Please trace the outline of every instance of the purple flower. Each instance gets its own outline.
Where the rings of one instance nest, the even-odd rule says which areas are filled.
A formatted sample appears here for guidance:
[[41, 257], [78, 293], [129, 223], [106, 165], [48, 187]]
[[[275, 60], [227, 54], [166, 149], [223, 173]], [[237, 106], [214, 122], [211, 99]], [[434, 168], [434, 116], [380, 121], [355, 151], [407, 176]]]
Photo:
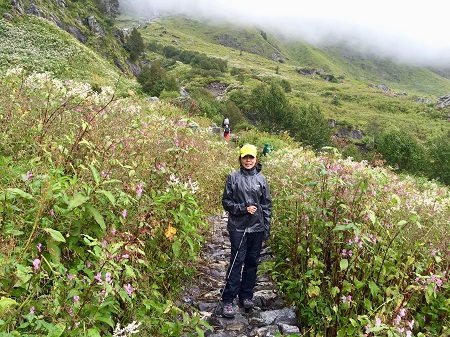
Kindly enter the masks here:
[[25, 181], [27, 181], [32, 178], [34, 177], [34, 173], [33, 175], [29, 170], [26, 175], [26, 177]]
[[53, 216], [55, 215], [54, 209], [51, 209], [50, 211], [50, 215]]
[[125, 289], [128, 293], [130, 297], [132, 297], [133, 287], [129, 284], [128, 284], [124, 286]]
[[74, 303], [78, 302], [79, 300], [79, 296], [75, 295], [74, 298]]
[[74, 275], [72, 274], [68, 274], [68, 279], [71, 281], [72, 280]]
[[107, 241], [105, 240], [103, 240], [102, 245], [103, 249], [106, 249], [107, 243]]
[[112, 282], [111, 281], [111, 273], [109, 272], [107, 272], [105, 276], [105, 281], [108, 283]]
[[91, 265], [89, 261], [86, 262], [86, 267], [89, 268], [91, 267]]
[[141, 181], [137, 186], [137, 190], [136, 192], [138, 197], [140, 197], [142, 193], [142, 187], [143, 185]]
[[345, 257], [347, 253], [347, 250], [346, 249], [342, 249], [342, 256], [344, 256]]
[[32, 307], [30, 309], [30, 314], [33, 315], [34, 315], [35, 309], [36, 308]]
[[342, 296], [342, 303], [345, 303], [347, 301], [347, 297], [346, 296]]
[[96, 280], [100, 283], [102, 283], [101, 274], [99, 271], [94, 278]]
[[36, 272], [39, 268], [40, 261], [39, 259], [35, 259], [33, 262], [34, 269]]
[[380, 327], [381, 325], [381, 319], [377, 317], [376, 316], [375, 322], [376, 320], [376, 327]]
[[42, 245], [41, 243], [38, 243], [36, 247], [39, 253], [40, 251], [41, 253], [41, 249]]
[[124, 217], [125, 219], [127, 215], [127, 211], [125, 208], [122, 212], [123, 219]]

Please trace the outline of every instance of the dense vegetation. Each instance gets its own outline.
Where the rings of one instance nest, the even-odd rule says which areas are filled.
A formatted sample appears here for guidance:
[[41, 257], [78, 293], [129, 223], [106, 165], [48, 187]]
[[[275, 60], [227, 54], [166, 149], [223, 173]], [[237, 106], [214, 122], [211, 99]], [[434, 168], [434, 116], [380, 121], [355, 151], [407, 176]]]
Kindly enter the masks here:
[[[274, 201], [272, 238], [269, 242], [276, 258], [265, 266], [290, 304], [297, 306], [303, 333], [315, 336], [444, 336], [450, 333], [449, 245], [450, 193], [446, 185], [425, 179], [431, 176], [449, 184], [449, 127], [433, 104], [414, 102], [418, 95], [394, 97], [348, 77], [343, 69], [327, 61], [323, 75], [333, 75], [333, 80], [299, 74], [300, 65], [270, 61], [265, 53], [274, 51], [263, 43], [267, 42], [293, 57], [293, 48], [283, 47], [264, 31], [245, 36], [262, 56], [248, 53], [245, 45], [237, 51], [216, 44], [200, 23], [172, 19], [133, 30], [123, 48], [143, 67], [138, 82], [122, 74], [110, 63], [43, 19], [23, 16], [11, 22], [0, 19], [0, 171], [0, 336], [73, 336], [128, 335], [157, 336], [203, 335], [208, 326], [194, 309], [179, 302], [181, 289], [196, 276], [196, 259], [209, 229], [207, 218], [220, 210], [220, 197], [226, 175], [237, 166], [237, 148], [248, 141], [261, 148], [268, 140], [275, 150], [262, 159]], [[358, 141], [330, 135], [329, 119], [337, 120], [339, 129], [363, 129], [365, 137]], [[230, 117], [233, 133], [229, 144], [209, 128], [212, 122], [220, 125], [223, 116]], [[204, 89], [211, 83], [225, 83], [228, 87], [221, 101]], [[310, 49], [308, 68], [313, 68], [318, 50]], [[155, 104], [147, 101], [147, 92], [162, 99]], [[190, 96], [178, 97], [181, 85]], [[172, 47], [174, 34], [180, 46]], [[193, 26], [198, 34], [188, 35]]]

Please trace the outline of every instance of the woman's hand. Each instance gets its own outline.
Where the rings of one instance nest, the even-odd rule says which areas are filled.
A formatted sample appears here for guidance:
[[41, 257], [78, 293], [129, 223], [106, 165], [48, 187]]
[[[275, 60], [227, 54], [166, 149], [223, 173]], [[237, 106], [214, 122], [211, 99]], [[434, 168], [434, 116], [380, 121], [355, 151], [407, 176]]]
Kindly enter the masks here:
[[247, 212], [253, 215], [257, 210], [257, 207], [253, 205], [247, 207]]

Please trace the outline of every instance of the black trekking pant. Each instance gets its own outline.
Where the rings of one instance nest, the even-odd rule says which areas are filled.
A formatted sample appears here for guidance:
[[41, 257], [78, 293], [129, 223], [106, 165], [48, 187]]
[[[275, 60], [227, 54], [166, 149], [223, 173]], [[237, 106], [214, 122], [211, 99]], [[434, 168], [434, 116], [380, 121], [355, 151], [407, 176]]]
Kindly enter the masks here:
[[[236, 231], [230, 231], [231, 252], [230, 263], [227, 273], [228, 278], [222, 296], [223, 303], [231, 303], [237, 295], [241, 302], [245, 299], [253, 299], [253, 289], [256, 283], [258, 265], [264, 236], [264, 232], [245, 233]], [[233, 263], [237, 253], [237, 256], [233, 266]], [[238, 250], [239, 244], [240, 245], [239, 252]]]

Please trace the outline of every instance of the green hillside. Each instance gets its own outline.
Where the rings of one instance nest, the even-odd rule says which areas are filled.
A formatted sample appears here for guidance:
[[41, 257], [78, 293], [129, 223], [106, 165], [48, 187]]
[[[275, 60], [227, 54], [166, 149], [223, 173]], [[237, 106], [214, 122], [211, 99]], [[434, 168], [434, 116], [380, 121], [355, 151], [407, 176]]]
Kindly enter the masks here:
[[[288, 81], [293, 90], [286, 94], [294, 104], [318, 104], [327, 118], [334, 119], [341, 125], [362, 129], [368, 133], [370, 124], [377, 123], [382, 129], [395, 125], [412, 130], [418, 137], [425, 138], [436, 132], [446, 134], [449, 129], [449, 124], [444, 122], [446, 111], [437, 111], [435, 107], [437, 97], [450, 93], [450, 81], [424, 68], [398, 64], [391, 61], [360, 56], [345, 57], [343, 49], [334, 47], [320, 49], [305, 43], [279, 39], [260, 29], [215, 25], [181, 17], [160, 17], [140, 26], [139, 31], [146, 42], [169, 46], [182, 50], [194, 51], [227, 60], [229, 70], [235, 68], [245, 73], [244, 87], [249, 90], [261, 83], [271, 79]], [[170, 67], [168, 71], [178, 78], [181, 84], [187, 87], [204, 86], [209, 82], [220, 81], [232, 86], [241, 84], [235, 76], [225, 73], [217, 77], [197, 77], [186, 79], [187, 70], [185, 65], [178, 64]], [[159, 53], [147, 52], [146, 57], [150, 62], [162, 59]], [[388, 86], [392, 90], [386, 93], [376, 87], [381, 84]], [[130, 26], [135, 23], [124, 19], [120, 25]], [[281, 58], [277, 60], [270, 59], [274, 52]], [[417, 103], [427, 98], [429, 104]], [[301, 74], [306, 69], [306, 75]]]
[[127, 78], [109, 61], [96, 52], [82, 44], [71, 35], [44, 19], [33, 16], [24, 16], [12, 23], [5, 20], [0, 20], [0, 69], [5, 70], [11, 67], [24, 67], [30, 71], [41, 72], [49, 72], [61, 79], [71, 79], [99, 85], [109, 85], [114, 86], [118, 85], [122, 87], [132, 85], [132, 78]]

